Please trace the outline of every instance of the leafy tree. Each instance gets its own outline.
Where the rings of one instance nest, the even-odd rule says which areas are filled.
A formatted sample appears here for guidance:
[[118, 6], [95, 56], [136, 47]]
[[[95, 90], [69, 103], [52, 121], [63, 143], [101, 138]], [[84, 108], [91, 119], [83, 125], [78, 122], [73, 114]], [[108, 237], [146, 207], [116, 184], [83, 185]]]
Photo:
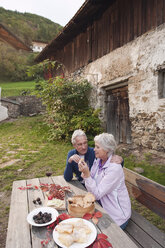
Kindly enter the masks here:
[[1, 80], [6, 80], [10, 79], [12, 81], [20, 81], [29, 79], [26, 72], [28, 64], [29, 65], [33, 65], [34, 63], [34, 58], [35, 54], [31, 53], [28, 53], [23, 51], [19, 51], [19, 52], [15, 49], [8, 45], [0, 42], [0, 72]]

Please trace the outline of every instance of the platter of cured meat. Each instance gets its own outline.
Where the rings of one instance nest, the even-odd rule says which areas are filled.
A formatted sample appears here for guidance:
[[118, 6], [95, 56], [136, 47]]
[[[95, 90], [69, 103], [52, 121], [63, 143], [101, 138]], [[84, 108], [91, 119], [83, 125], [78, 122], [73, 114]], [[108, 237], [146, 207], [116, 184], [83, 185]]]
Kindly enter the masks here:
[[70, 188], [66, 186], [61, 186], [57, 184], [41, 184], [40, 187], [43, 192], [45, 192], [45, 203], [44, 205], [48, 207], [53, 207], [57, 209], [58, 210], [65, 210], [66, 208], [66, 202], [65, 195], [66, 191], [70, 191]]

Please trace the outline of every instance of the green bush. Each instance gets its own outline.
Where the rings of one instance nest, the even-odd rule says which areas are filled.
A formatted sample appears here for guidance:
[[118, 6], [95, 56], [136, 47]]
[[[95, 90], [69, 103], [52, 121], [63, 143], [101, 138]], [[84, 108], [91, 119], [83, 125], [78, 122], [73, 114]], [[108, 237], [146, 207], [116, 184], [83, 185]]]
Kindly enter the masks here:
[[[98, 116], [100, 111], [89, 107], [89, 96], [91, 88], [90, 83], [86, 80], [81, 81], [77, 82], [58, 76], [59, 77], [52, 78], [47, 81], [43, 80], [38, 82], [36, 89], [38, 97], [40, 97], [45, 105], [47, 110], [46, 117], [46, 121], [50, 128], [50, 139], [60, 139], [69, 140], [74, 130], [80, 128], [84, 130], [89, 138], [89, 140], [93, 140], [93, 136], [101, 132], [101, 124]], [[36, 65], [32, 71], [30, 68], [29, 72], [35, 74], [35, 71], [41, 71], [41, 63], [38, 70]]]
[[94, 109], [89, 107], [87, 110], [80, 114], [74, 115], [71, 120], [71, 124], [74, 128], [73, 132], [76, 129], [83, 129], [87, 135], [87, 136], [89, 140], [89, 145], [92, 146], [94, 145], [93, 137], [97, 134], [98, 134], [103, 131], [101, 127], [101, 123], [99, 118], [98, 117], [100, 110], [98, 109], [94, 110]]

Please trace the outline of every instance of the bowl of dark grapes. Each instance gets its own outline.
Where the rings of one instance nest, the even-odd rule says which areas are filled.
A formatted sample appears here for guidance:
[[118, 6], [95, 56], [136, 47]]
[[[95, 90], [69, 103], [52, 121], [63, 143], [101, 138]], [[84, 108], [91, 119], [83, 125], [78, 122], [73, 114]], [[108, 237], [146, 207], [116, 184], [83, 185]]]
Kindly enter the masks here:
[[40, 227], [49, 225], [55, 221], [58, 216], [59, 215], [57, 210], [53, 208], [49, 207], [39, 207], [34, 209], [28, 214], [27, 219], [28, 223], [34, 226]]

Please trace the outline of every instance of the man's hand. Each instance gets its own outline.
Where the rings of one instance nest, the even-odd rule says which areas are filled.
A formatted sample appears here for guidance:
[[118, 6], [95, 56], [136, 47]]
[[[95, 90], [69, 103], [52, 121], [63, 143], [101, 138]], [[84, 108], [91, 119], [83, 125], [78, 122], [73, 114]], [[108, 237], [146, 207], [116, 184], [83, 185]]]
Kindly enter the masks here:
[[112, 163], [121, 164], [123, 160], [123, 158], [122, 157], [117, 155], [113, 155], [110, 162]]
[[80, 157], [79, 155], [75, 154], [69, 158], [68, 161], [70, 163], [73, 161], [77, 163], [79, 163]]
[[90, 177], [90, 173], [88, 165], [83, 161], [81, 159], [79, 163], [78, 162], [79, 171], [83, 173], [80, 175], [84, 178], [86, 178]]

